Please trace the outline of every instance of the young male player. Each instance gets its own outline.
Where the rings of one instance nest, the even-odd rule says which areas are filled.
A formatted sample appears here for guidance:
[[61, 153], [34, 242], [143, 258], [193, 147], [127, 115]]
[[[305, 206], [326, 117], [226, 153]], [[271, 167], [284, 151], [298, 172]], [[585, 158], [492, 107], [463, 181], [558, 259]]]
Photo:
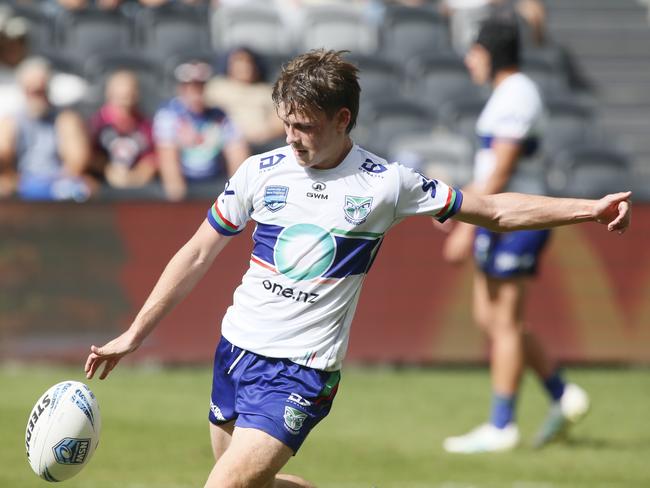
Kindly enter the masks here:
[[[549, 230], [527, 230], [503, 234], [465, 224], [458, 224], [448, 238], [443, 249], [444, 257], [453, 262], [463, 261], [473, 250], [478, 270], [474, 280], [474, 315], [478, 326], [486, 332], [491, 342], [490, 367], [493, 394], [490, 421], [465, 435], [447, 438], [443, 445], [447, 451], [465, 453], [508, 450], [517, 446], [520, 437], [515, 418], [515, 405], [521, 377], [526, 364], [530, 366], [541, 380], [552, 402], [551, 412], [534, 442], [539, 446], [553, 439], [564, 427], [582, 418], [590, 406], [587, 394], [575, 384], [567, 384], [554, 363], [547, 358], [540, 344], [531, 333], [525, 331], [525, 313], [528, 283], [535, 274], [540, 256], [549, 238]], [[519, 70], [519, 35], [517, 25], [503, 20], [488, 20], [481, 26], [477, 39], [466, 56], [466, 64], [474, 81], [478, 84], [492, 83], [493, 91], [478, 120], [476, 128], [480, 143], [475, 160], [475, 181], [463, 191], [485, 195], [509, 191], [544, 194], [544, 168], [540, 155], [540, 140], [543, 129], [544, 108], [540, 94], [534, 82]]]
[[124, 355], [135, 350], [173, 306], [189, 293], [230, 239], [243, 230], [249, 220], [257, 222], [250, 265], [222, 322], [222, 338], [215, 355], [210, 426], [216, 462], [205, 487], [313, 487], [302, 478], [276, 474], [300, 447], [310, 430], [328, 413], [337, 390], [340, 367], [348, 344], [349, 329], [364, 277], [371, 266], [385, 232], [400, 219], [415, 214], [431, 215], [442, 222], [453, 215], [464, 221], [503, 230], [558, 225], [597, 220], [608, 225], [609, 230], [623, 231], [629, 223], [629, 193], [612, 194], [597, 201], [547, 198], [512, 194], [467, 197], [440, 181], [430, 180], [399, 164], [391, 164], [353, 144], [349, 134], [356, 121], [360, 93], [356, 68], [334, 51], [315, 50], [297, 57], [286, 65], [274, 86], [273, 99], [286, 130], [287, 146], [247, 159], [232, 177], [193, 237], [172, 258], [128, 331], [101, 347], [92, 346], [85, 368], [89, 379], [105, 363], [100, 379], [105, 378]]

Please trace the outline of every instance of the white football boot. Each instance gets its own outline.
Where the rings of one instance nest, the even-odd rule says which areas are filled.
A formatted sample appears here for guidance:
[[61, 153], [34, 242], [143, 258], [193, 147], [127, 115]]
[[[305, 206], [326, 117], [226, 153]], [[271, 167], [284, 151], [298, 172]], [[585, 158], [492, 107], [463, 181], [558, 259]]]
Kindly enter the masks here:
[[548, 414], [533, 442], [533, 447], [539, 448], [551, 442], [564, 436], [568, 428], [572, 425], [578, 422], [588, 413], [590, 406], [589, 398], [586, 392], [576, 384], [566, 384], [563, 395], [559, 400], [552, 403]]
[[506, 451], [514, 449], [519, 443], [520, 437], [519, 431], [515, 423], [511, 423], [500, 429], [490, 423], [486, 423], [464, 435], [460, 436], [446, 438], [443, 443], [443, 448], [448, 452], [469, 454], [473, 453]]

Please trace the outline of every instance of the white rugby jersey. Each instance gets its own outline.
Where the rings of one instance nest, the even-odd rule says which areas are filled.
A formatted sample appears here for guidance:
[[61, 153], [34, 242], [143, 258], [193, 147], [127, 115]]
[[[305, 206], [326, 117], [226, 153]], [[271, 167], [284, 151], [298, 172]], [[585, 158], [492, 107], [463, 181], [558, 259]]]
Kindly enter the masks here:
[[479, 141], [479, 148], [475, 156], [474, 178], [477, 183], [485, 182], [495, 168], [496, 158], [491, 146], [494, 139], [512, 140], [522, 144], [522, 152], [507, 187], [502, 191], [510, 191], [539, 194], [545, 194], [545, 170], [541, 156], [541, 137], [545, 120], [544, 108], [541, 96], [534, 82], [523, 73], [514, 73], [504, 80], [495, 88], [477, 121], [476, 130]]
[[217, 231], [228, 236], [241, 232], [251, 218], [256, 222], [250, 266], [236, 290], [233, 303], [228, 309], [222, 323], [222, 335], [237, 346], [267, 357], [286, 358], [299, 364], [322, 370], [339, 370], [348, 344], [349, 330], [364, 278], [372, 264], [386, 231], [404, 217], [419, 214], [431, 215], [442, 222], [459, 210], [462, 200], [462, 193], [439, 181], [429, 179], [398, 163], [389, 163], [355, 145], [341, 163], [333, 169], [321, 170], [301, 167], [289, 146], [248, 158], [235, 173], [208, 213], [208, 220]]

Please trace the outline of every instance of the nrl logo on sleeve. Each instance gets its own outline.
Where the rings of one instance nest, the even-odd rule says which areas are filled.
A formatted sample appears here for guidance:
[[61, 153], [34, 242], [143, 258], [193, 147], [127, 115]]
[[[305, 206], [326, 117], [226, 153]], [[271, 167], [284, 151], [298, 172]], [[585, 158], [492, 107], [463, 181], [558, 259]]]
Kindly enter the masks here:
[[371, 207], [373, 198], [371, 197], [362, 197], [346, 195], [344, 209], [345, 219], [349, 222], [356, 225], [362, 224], [367, 218], [372, 209]]
[[285, 406], [284, 414], [284, 418], [285, 426], [292, 434], [298, 434], [308, 416], [304, 413], [292, 407]]
[[267, 209], [273, 212], [275, 212], [285, 207], [287, 202], [287, 197], [289, 188], [285, 186], [275, 185], [265, 187], [264, 195], [264, 204]]

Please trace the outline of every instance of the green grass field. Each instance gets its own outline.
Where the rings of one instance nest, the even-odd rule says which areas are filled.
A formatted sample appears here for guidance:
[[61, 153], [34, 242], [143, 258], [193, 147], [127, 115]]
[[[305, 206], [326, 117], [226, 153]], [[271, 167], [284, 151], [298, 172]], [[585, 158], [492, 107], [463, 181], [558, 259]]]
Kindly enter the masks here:
[[[409, 369], [399, 370], [347, 368], [344, 372], [341, 387], [331, 414], [311, 435], [296, 458], [289, 463], [286, 470], [307, 477], [323, 488], [461, 488], [650, 487], [650, 370], [594, 369], [569, 371], [570, 377], [585, 387], [592, 395], [593, 409], [587, 418], [572, 431], [569, 441], [536, 452], [526, 445], [512, 453], [468, 456], [453, 456], [442, 452], [441, 441], [444, 436], [463, 432], [486, 418], [489, 399], [487, 370]], [[104, 421], [101, 443], [88, 468], [63, 485], [72, 488], [177, 488], [202, 487], [212, 463], [207, 430], [207, 417], [210, 371], [206, 369], [147, 370], [118, 367], [107, 381], [92, 380], [89, 384], [99, 398]], [[80, 370], [53, 368], [0, 368], [0, 488], [44, 487], [47, 483], [37, 478], [27, 464], [23, 447], [25, 424], [33, 403], [48, 386], [65, 379], [84, 380]], [[519, 421], [525, 442], [529, 442], [546, 412], [546, 401], [534, 379], [527, 376], [520, 402]]]

